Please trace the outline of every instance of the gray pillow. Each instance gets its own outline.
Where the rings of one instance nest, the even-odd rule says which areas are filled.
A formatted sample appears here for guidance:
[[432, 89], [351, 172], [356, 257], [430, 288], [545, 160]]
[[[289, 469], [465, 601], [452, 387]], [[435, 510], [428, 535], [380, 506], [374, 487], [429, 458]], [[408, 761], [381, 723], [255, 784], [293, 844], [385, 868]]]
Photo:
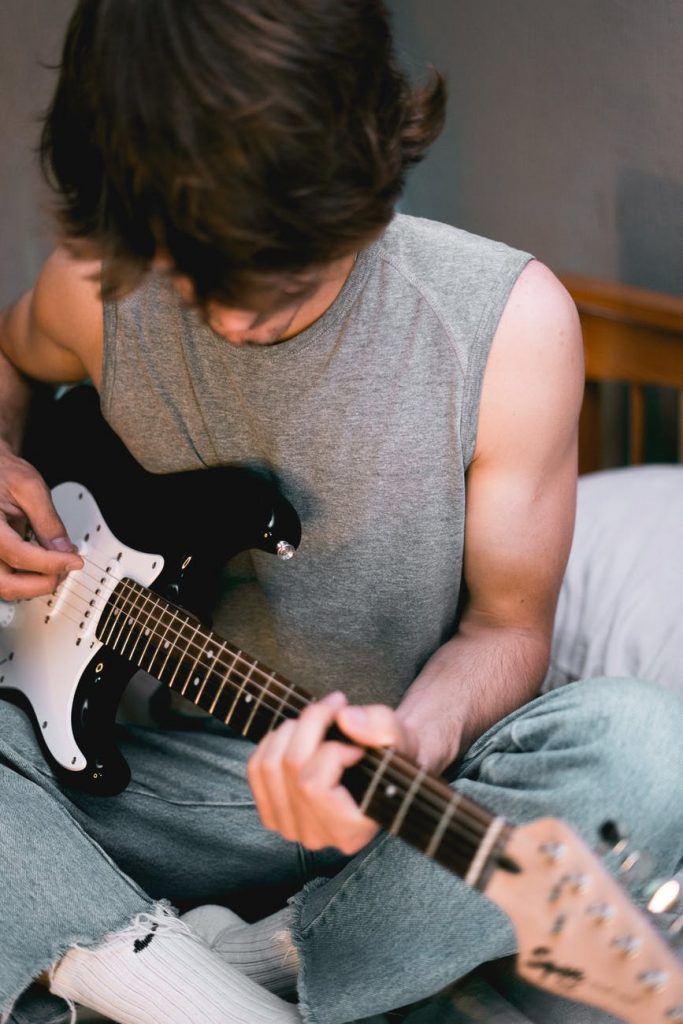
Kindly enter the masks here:
[[542, 688], [548, 690], [570, 681], [598, 676], [632, 676], [661, 683], [683, 695], [683, 465], [653, 465], [613, 470], [587, 475], [579, 479], [576, 527], [572, 548], [559, 599], [554, 628], [550, 667]]

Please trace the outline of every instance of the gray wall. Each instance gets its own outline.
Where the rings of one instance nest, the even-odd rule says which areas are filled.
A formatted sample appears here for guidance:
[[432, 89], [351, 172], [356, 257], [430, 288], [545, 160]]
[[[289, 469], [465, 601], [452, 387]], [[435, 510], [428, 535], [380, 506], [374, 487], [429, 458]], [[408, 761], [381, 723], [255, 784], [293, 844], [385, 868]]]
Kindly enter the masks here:
[[578, 272], [683, 295], [683, 0], [391, 0], [401, 58], [416, 72], [428, 61], [447, 73], [450, 89], [447, 129], [424, 163], [412, 173], [402, 207], [408, 212], [434, 217], [531, 251], [557, 271]]
[[42, 65], [57, 63], [63, 34], [74, 0], [0, 0], [0, 197], [2, 230], [0, 234], [0, 306], [5, 304], [31, 285], [36, 272], [51, 245], [51, 228], [46, 212], [46, 193], [41, 189], [34, 151], [39, 136], [39, 116], [50, 96], [55, 73]]
[[[447, 129], [425, 162], [412, 174], [403, 205], [406, 210], [445, 220], [528, 249], [557, 270], [572, 270], [683, 295], [683, 59], [683, 0], [390, 0], [401, 54], [415, 70], [429, 60], [448, 73], [451, 94]], [[1, 0], [0, 9], [0, 191], [3, 229], [0, 235], [0, 304], [29, 285], [50, 245], [50, 229], [33, 153], [38, 131], [37, 118], [48, 97], [55, 75], [40, 64], [54, 62], [73, 0]]]

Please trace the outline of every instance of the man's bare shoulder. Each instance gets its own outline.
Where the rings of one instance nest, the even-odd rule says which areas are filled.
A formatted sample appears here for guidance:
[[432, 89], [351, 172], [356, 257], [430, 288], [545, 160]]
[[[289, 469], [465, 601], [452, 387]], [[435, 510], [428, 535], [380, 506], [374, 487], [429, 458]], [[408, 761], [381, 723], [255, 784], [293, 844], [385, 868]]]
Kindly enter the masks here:
[[63, 249], [56, 249], [44, 264], [32, 289], [7, 310], [3, 320], [3, 350], [13, 363], [24, 372], [39, 379], [65, 381], [90, 376], [97, 384], [100, 375], [103, 343], [103, 320], [102, 303], [99, 292], [99, 264], [74, 259]]
[[103, 312], [99, 281], [100, 263], [90, 261], [76, 260], [61, 248], [55, 250], [45, 264], [35, 285], [34, 312], [37, 326], [58, 344], [79, 357], [85, 367], [91, 374], [101, 360], [103, 337]]
[[[548, 267], [534, 259], [522, 271], [511, 292], [495, 334], [485, 374], [475, 459], [493, 448], [500, 453], [507, 437], [512, 444], [522, 445], [540, 431], [549, 431], [547, 440], [551, 448], [553, 436], [559, 445], [575, 432], [583, 391], [584, 375], [582, 335], [576, 306], [566, 289]], [[544, 445], [534, 445], [541, 452]]]

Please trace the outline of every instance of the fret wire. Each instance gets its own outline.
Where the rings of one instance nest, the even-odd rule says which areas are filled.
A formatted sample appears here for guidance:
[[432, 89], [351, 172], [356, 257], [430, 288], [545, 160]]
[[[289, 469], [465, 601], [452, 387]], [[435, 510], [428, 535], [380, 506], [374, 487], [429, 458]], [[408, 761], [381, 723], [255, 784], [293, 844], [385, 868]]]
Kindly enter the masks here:
[[[181, 652], [173, 672], [170, 678], [167, 682], [167, 685], [172, 689], [174, 688], [175, 680], [178, 672], [186, 657], [186, 653]], [[190, 622], [189, 616], [186, 616], [181, 629], [181, 639], [185, 628]], [[199, 627], [197, 623], [193, 636], [195, 635]]]
[[[150, 630], [148, 637], [141, 654], [137, 661], [138, 666], [141, 668], [153, 638], [159, 636], [153, 627]], [[152, 602], [152, 608], [149, 614], [149, 618], [151, 618], [160, 605], [160, 599], [155, 596]], [[154, 655], [152, 659], [153, 662]]]
[[[267, 683], [263, 688], [256, 698], [247, 721], [240, 732], [243, 736], [247, 736], [252, 727], [255, 716], [267, 693]], [[271, 680], [274, 678], [272, 672], [270, 675]]]
[[[198, 707], [209, 676], [213, 669], [213, 663], [206, 668], [202, 664], [202, 670], [205, 670], [204, 678], [196, 694], [191, 698]], [[212, 643], [212, 638], [210, 634], [206, 638], [205, 642], [197, 657], [196, 665], [198, 665], [210, 644]]]
[[245, 688], [254, 670], [258, 666], [258, 661], [254, 660], [249, 667], [248, 672], [244, 675], [235, 695], [232, 705], [227, 715], [224, 719], [225, 725], [229, 724], [233, 714], [245, 690]]
[[[111, 645], [111, 639], [113, 632], [118, 620], [118, 616], [120, 612], [120, 608], [118, 602], [124, 598], [124, 594], [117, 594], [118, 586], [112, 592], [110, 598], [112, 604], [109, 615], [107, 619], [108, 635], [103, 640], [104, 644]], [[110, 621], [113, 615], [113, 621]]]
[[[228, 677], [224, 676], [221, 681], [215, 696], [208, 710], [209, 714], [214, 714], [216, 705], [223, 692], [225, 686], [228, 681]], [[220, 665], [221, 664], [219, 654], [216, 658], [216, 663]], [[226, 649], [226, 643], [223, 643], [223, 653]]]
[[[112, 631], [114, 627], [110, 627], [110, 622], [112, 615], [112, 613], [116, 610], [118, 597], [117, 596], [118, 586], [116, 586], [107, 600], [113, 602], [105, 622], [102, 628], [102, 632], [109, 628], [111, 637]], [[104, 643], [109, 645], [109, 638], [101, 641]], [[95, 588], [95, 595], [97, 592], [97, 588]], [[101, 581], [99, 581], [100, 585]]]
[[[115, 591], [105, 600], [105, 609], [108, 602], [112, 602], [102, 627], [102, 634], [104, 634], [109, 626], [109, 622], [116, 605]], [[102, 637], [102, 642], [106, 644], [107, 640]], [[96, 628], [96, 634], [97, 632], [97, 626]]]
[[[151, 670], [158, 653], [163, 649], [162, 647], [172, 623], [172, 619], [169, 618], [169, 622], [167, 623], [163, 633], [159, 636], [157, 633], [158, 638], [158, 642], [153, 652], [146, 670], [150, 675], [154, 676], [156, 674]], [[163, 628], [163, 616], [167, 610], [163, 608], [162, 613], [162, 617], [160, 624]]]
[[109, 641], [109, 645], [114, 650], [116, 650], [116, 644], [118, 639], [119, 639], [122, 627], [121, 624], [121, 615], [125, 614], [121, 608], [118, 608], [115, 614], [114, 621], [112, 628], [112, 634], [113, 636], [114, 630], [118, 628], [118, 634]]
[[139, 625], [138, 613], [141, 610], [137, 608], [137, 604], [140, 595], [136, 595], [135, 600], [135, 608], [130, 608], [131, 617], [136, 621], [129, 627], [128, 635], [120, 652], [121, 656], [125, 654], [126, 645], [130, 639], [134, 625]]
[[150, 601], [149, 594], [152, 592], [140, 590], [144, 596], [144, 601], [142, 609], [144, 611], [149, 603], [150, 606], [144, 623], [140, 623], [140, 631], [132, 648], [129, 654], [129, 659], [134, 662], [135, 658], [135, 651], [148, 626], [149, 621], [154, 611], [154, 602]]
[[115, 639], [111, 639], [109, 643], [113, 650], [117, 650], [117, 645], [121, 638], [122, 634], [127, 622], [126, 600], [124, 596], [122, 605], [117, 612], [117, 619], [116, 626], [119, 626], [121, 614], [123, 614], [123, 624], [121, 624]]
[[474, 887], [476, 884], [495, 843], [499, 837], [502, 830], [506, 826], [506, 821], [501, 817], [497, 817], [492, 821], [484, 838], [480, 844], [469, 870], [464, 880], [470, 885]]
[[[184, 684], [180, 691], [180, 694], [190, 700], [196, 703], [195, 696], [187, 696], [187, 689], [192, 678], [195, 673], [198, 664], [202, 654], [206, 646], [207, 640], [201, 648], [197, 643], [197, 652], [191, 664]], [[200, 626], [198, 625], [193, 636], [193, 641], [196, 634], [200, 631]]]
[[440, 844], [449, 823], [460, 801], [460, 794], [456, 791], [452, 791], [452, 796], [445, 811], [440, 820], [429, 844], [425, 852], [428, 857], [433, 857]]
[[426, 776], [426, 770], [421, 767], [416, 774], [411, 784], [406, 793], [396, 816], [389, 829], [389, 832], [394, 835], [398, 834], [417, 790]]
[[380, 780], [395, 752], [395, 748], [391, 747], [387, 747], [383, 757], [379, 766], [375, 772], [368, 788], [359, 806], [362, 813], [365, 813], [376, 790]]
[[[282, 718], [283, 720], [287, 717], [282, 714], [287, 698], [288, 692], [293, 695], [293, 691], [285, 681], [279, 680], [281, 684], [284, 684], [285, 688], [278, 707], [273, 712], [270, 724], [266, 733], [272, 732], [278, 722], [278, 718]], [[275, 680], [275, 675], [273, 672], [272, 676]]]
[[[175, 650], [176, 648], [177, 641], [182, 638], [182, 632], [177, 634], [176, 638], [166, 642], [169, 644], [169, 645], [165, 660], [160, 668], [156, 670], [158, 677], [162, 679], [166, 669], [169, 659]], [[172, 613], [172, 624], [181, 619], [178, 613], [175, 609]]]

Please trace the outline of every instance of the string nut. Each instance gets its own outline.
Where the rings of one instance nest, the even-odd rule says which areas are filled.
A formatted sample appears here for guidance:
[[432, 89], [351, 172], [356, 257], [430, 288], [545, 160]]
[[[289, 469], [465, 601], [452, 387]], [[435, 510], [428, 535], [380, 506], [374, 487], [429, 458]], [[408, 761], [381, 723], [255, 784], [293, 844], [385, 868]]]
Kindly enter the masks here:
[[641, 853], [637, 849], [627, 855], [619, 867], [619, 872], [623, 874], [631, 872], [641, 859]]
[[652, 914], [659, 914], [672, 911], [676, 908], [681, 891], [681, 886], [679, 881], [675, 878], [664, 881], [660, 880], [655, 881], [647, 888], [646, 893], [649, 897], [647, 908]]

